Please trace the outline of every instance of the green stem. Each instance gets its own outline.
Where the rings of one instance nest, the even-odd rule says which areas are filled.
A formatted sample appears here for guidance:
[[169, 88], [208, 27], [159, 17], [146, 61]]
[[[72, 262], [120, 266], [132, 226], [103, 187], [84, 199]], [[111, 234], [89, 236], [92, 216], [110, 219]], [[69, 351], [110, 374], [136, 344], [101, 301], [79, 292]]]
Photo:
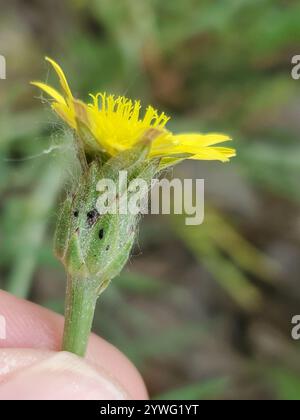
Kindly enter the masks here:
[[73, 278], [69, 277], [67, 283], [65, 310], [65, 322], [62, 351], [66, 351], [71, 352], [80, 356], [84, 356], [85, 354], [92, 325], [97, 298], [97, 295], [93, 286], [93, 282], [89, 279], [79, 278]]

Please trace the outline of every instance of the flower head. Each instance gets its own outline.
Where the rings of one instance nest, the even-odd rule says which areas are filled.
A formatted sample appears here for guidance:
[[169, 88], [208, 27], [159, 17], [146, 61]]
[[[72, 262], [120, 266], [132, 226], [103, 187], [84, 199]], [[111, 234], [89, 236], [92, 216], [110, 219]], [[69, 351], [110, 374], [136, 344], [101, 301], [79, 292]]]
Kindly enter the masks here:
[[[163, 165], [173, 164], [183, 159], [214, 160], [225, 162], [235, 155], [235, 149], [224, 147], [218, 147], [214, 145], [231, 140], [227, 135], [213, 133], [209, 134], [189, 133], [175, 135], [165, 127], [170, 118], [149, 105], [143, 113], [140, 101], [133, 101], [123, 96], [106, 95], [106, 93], [90, 94], [91, 99], [90, 103], [85, 103], [74, 98], [63, 71], [59, 65], [49, 57], [45, 59], [50, 62], [58, 76], [61, 88], [61, 93], [49, 85], [39, 82], [31, 82], [46, 93], [54, 100], [51, 105], [52, 109], [74, 130], [79, 134], [87, 150], [92, 149], [94, 153], [101, 152], [112, 156], [135, 146], [146, 133], [150, 133], [152, 143], [149, 153], [149, 158], [160, 158]], [[88, 132], [89, 136], [82, 136], [82, 127]]]

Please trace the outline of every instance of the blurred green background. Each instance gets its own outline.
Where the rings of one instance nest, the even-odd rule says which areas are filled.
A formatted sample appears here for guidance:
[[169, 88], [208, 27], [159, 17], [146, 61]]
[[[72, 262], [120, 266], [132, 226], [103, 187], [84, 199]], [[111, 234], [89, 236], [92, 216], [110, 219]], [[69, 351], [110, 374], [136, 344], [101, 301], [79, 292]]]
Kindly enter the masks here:
[[173, 177], [206, 178], [206, 213], [204, 225], [188, 228], [180, 216], [148, 216], [143, 219], [136, 248], [127, 267], [99, 300], [93, 329], [122, 350], [139, 368], [153, 398], [212, 399], [300, 399], [300, 344], [291, 339], [291, 317], [300, 313], [300, 212], [300, 150], [299, 141], [300, 119], [300, 83], [291, 78], [291, 57], [300, 53], [300, 5], [298, 0], [118, 0], [12, 0], [1, 4], [0, 27], [0, 53], [7, 58], [7, 80], [0, 80], [0, 287], [62, 313], [66, 275], [52, 254], [52, 239], [58, 206], [63, 197], [66, 183], [72, 172], [67, 149], [43, 153], [53, 146], [66, 143], [70, 135], [45, 104], [41, 104], [38, 91], [29, 85], [30, 80], [39, 79], [56, 82], [43, 58], [46, 54], [56, 59], [66, 71], [74, 94], [86, 100], [89, 92], [103, 90], [142, 99], [145, 104], [151, 103], [172, 117], [169, 127], [175, 131], [220, 131], [232, 135], [239, 155], [229, 164], [190, 161], [174, 168]]

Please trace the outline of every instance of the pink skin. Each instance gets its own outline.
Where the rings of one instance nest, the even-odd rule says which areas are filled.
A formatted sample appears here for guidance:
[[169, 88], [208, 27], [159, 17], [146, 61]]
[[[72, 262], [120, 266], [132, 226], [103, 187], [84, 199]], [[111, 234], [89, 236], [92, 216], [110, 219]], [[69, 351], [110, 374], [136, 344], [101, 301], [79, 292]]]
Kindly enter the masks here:
[[110, 344], [93, 333], [90, 338], [86, 358], [82, 359], [67, 352], [59, 352], [63, 328], [63, 317], [32, 303], [17, 298], [0, 290], [0, 315], [5, 317], [7, 336], [5, 340], [0, 339], [0, 400], [26, 399], [30, 400], [47, 399], [94, 399], [98, 400], [105, 399], [113, 400], [126, 399], [147, 399], [148, 395], [143, 381], [135, 368], [123, 354]]

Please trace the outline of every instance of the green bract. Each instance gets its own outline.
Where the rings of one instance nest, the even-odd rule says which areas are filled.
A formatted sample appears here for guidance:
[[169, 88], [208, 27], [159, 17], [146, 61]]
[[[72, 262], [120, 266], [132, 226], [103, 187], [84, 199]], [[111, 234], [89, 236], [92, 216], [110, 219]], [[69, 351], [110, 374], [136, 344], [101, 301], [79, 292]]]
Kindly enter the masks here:
[[125, 214], [99, 214], [96, 204], [100, 194], [97, 190], [97, 183], [102, 179], [109, 179], [117, 183], [119, 171], [126, 170], [128, 182], [116, 196], [115, 200], [122, 200], [124, 194], [128, 194], [127, 187], [130, 182], [137, 178], [145, 180], [150, 187], [151, 181], [158, 168], [158, 161], [146, 161], [149, 147], [149, 143], [139, 145], [112, 158], [102, 166], [100, 162], [95, 159], [83, 172], [79, 181], [72, 192], [68, 196], [62, 206], [57, 225], [55, 240], [55, 253], [64, 265], [68, 275], [65, 331], [63, 349], [75, 352], [82, 356], [85, 352], [88, 335], [91, 325], [95, 306], [97, 298], [115, 276], [119, 274], [129, 257], [136, 236], [137, 224], [139, 216], [131, 213]]

